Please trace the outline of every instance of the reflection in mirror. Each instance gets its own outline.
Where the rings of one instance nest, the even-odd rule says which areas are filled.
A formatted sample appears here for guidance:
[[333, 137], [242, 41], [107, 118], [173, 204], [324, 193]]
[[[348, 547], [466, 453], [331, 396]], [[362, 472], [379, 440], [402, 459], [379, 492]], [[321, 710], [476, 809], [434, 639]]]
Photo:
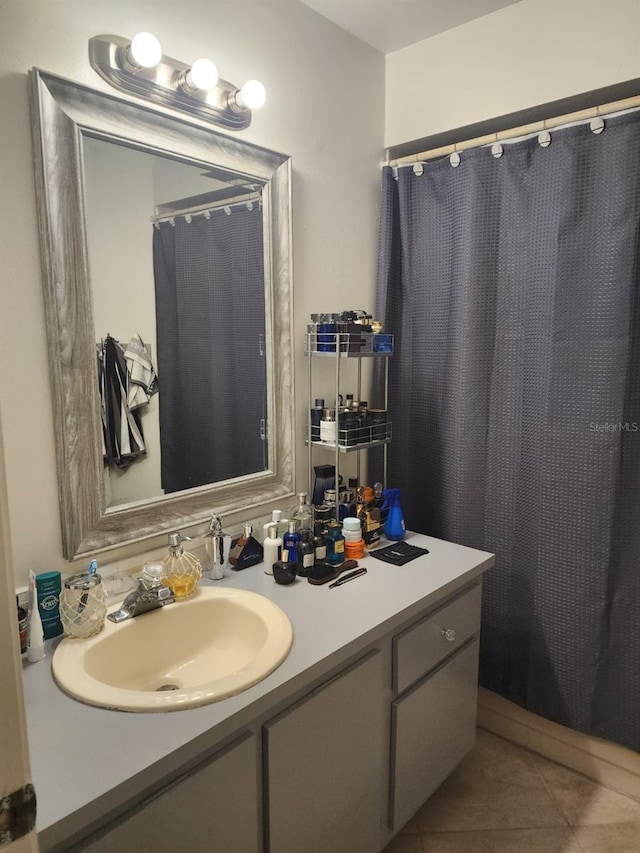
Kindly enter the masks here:
[[265, 299], [262, 186], [251, 178], [219, 169], [195, 166], [102, 140], [83, 139], [87, 233], [101, 389], [107, 504], [112, 506], [155, 497], [268, 470]]
[[[70, 561], [174, 530], [204, 524], [213, 513], [258, 512], [262, 505], [286, 499], [294, 493], [294, 421], [291, 276], [290, 158], [172, 115], [98, 92], [33, 68], [31, 74], [35, 169], [51, 376], [63, 552]], [[151, 398], [136, 410], [146, 453], [136, 455], [136, 416], [130, 420], [120, 404], [107, 437], [112, 457], [131, 455], [134, 461], [121, 471], [114, 464], [105, 483], [105, 438], [96, 369], [96, 345], [115, 340], [141, 360], [143, 389]], [[244, 429], [265, 416], [266, 423], [251, 450]], [[97, 164], [106, 157], [114, 161], [104, 174]], [[117, 389], [120, 380], [115, 370], [109, 389]], [[212, 239], [210, 225], [226, 229]], [[205, 279], [194, 271], [204, 262]], [[157, 368], [157, 394], [152, 379]]]

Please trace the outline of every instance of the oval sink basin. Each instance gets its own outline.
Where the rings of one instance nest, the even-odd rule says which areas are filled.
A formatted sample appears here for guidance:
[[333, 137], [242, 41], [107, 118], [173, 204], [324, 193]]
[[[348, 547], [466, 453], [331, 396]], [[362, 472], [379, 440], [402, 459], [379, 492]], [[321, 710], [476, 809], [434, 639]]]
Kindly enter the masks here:
[[65, 639], [58, 645], [52, 660], [53, 674], [60, 687], [73, 697], [89, 704], [115, 709], [145, 712], [169, 711], [200, 706], [237, 694], [262, 680], [280, 665], [291, 648], [293, 634], [290, 620], [280, 608], [264, 596], [238, 589], [200, 587], [192, 596], [118, 624], [107, 621], [103, 630], [97, 635], [88, 639]]

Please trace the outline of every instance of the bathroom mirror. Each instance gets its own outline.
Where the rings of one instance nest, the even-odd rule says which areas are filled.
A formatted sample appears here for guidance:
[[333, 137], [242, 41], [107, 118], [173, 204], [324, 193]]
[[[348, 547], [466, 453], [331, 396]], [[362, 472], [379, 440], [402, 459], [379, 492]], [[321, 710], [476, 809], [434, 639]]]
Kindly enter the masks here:
[[[180, 118], [84, 87], [34, 68], [31, 73], [34, 145], [48, 342], [53, 394], [59, 492], [64, 556], [71, 560], [205, 520], [213, 512], [223, 514], [291, 495], [294, 487], [293, 438], [293, 374], [291, 328], [290, 158]], [[132, 231], [120, 229], [124, 245], [105, 240], [105, 210], [99, 195], [120, 184], [128, 193], [145, 172], [160, 174], [161, 196], [155, 196], [144, 225], [147, 256], [162, 227], [173, 237], [176, 223], [189, 229], [198, 220], [203, 227], [217, 216], [229, 227], [245, 214], [257, 224], [250, 233], [259, 235], [250, 260], [241, 262], [254, 238], [224, 235], [219, 244], [239, 246], [225, 264], [237, 276], [207, 309], [212, 326], [181, 337], [200, 341], [197, 351], [186, 351], [175, 370], [179, 378], [201, 373], [237, 386], [234, 348], [253, 347], [259, 352], [258, 379], [250, 378], [242, 392], [257, 398], [263, 414], [261, 443], [251, 459], [246, 441], [237, 461], [217, 469], [205, 466], [183, 477], [184, 465], [180, 460], [178, 478], [154, 472], [151, 486], [129, 487], [125, 478], [148, 461], [136, 459], [126, 473], [116, 472], [124, 488], [105, 475], [103, 420], [98, 390], [97, 347], [106, 337], [121, 337], [122, 349], [143, 325], [152, 362], [157, 354], [168, 377], [174, 367], [166, 360], [176, 341], [162, 348], [148, 330], [162, 325], [159, 320], [134, 313], [133, 303], [146, 286], [148, 304], [151, 275], [134, 261], [140, 253]], [[185, 434], [201, 449], [192, 456], [199, 462], [214, 443], [216, 429], [227, 435], [239, 434], [243, 407], [217, 391], [211, 392], [215, 403], [204, 418], [196, 396], [192, 422], [201, 426]], [[179, 294], [171, 296], [177, 313], [164, 323], [172, 331], [201, 286], [189, 279]], [[109, 292], [128, 273], [123, 311], [104, 309]], [[121, 200], [121, 214], [140, 205], [139, 194]], [[203, 357], [202, 341], [216, 341], [219, 348]], [[232, 459], [225, 444], [209, 455]], [[158, 438], [148, 460], [158, 467]], [[249, 287], [247, 269], [257, 270], [256, 281]], [[112, 179], [99, 171], [109, 161]], [[162, 399], [162, 372], [160, 368], [157, 398]], [[227, 344], [221, 337], [227, 326], [232, 330]], [[221, 311], [228, 312], [229, 323], [222, 322]], [[136, 179], [122, 182], [126, 171]], [[194, 315], [206, 313], [197, 304]], [[158, 257], [151, 260], [157, 275]], [[188, 258], [195, 254], [189, 243]]]

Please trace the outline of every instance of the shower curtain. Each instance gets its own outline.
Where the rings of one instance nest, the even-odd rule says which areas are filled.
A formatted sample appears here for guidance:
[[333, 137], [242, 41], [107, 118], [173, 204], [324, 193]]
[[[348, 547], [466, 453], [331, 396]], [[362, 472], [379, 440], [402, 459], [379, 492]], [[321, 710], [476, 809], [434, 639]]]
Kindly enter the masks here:
[[266, 417], [266, 382], [264, 348], [265, 320], [265, 294], [261, 207], [254, 203], [251, 210], [243, 206], [211, 211], [209, 218], [202, 215], [159, 222], [153, 230], [153, 246], [157, 331], [161, 457], [161, 481], [165, 494], [264, 470], [267, 466], [263, 422]]
[[408, 528], [496, 553], [496, 567], [484, 577], [480, 683], [533, 712], [573, 728], [640, 750], [640, 307], [638, 280], [640, 201], [640, 116], [635, 113], [608, 119], [600, 136], [583, 125], [555, 131], [547, 148], [535, 138], [504, 145], [503, 157], [494, 158], [487, 147], [464, 153], [457, 169], [447, 159], [414, 168], [384, 169], [377, 310], [388, 331], [396, 334], [396, 351], [390, 362], [390, 412], [395, 437], [389, 449], [388, 486], [401, 487]]

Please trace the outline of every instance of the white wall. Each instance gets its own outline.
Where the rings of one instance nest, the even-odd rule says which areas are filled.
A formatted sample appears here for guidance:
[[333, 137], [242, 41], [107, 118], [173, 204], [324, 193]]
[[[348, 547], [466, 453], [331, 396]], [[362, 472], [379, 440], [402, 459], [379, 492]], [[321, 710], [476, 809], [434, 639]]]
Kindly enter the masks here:
[[306, 460], [301, 435], [306, 406], [303, 336], [309, 312], [373, 304], [379, 163], [383, 154], [384, 58], [376, 52], [294, 0], [185, 0], [179, 4], [159, 0], [0, 0], [0, 185], [3, 189], [0, 213], [0, 407], [3, 419], [11, 532], [16, 579], [23, 584], [27, 570], [70, 569], [61, 554], [51, 402], [37, 227], [26, 71], [33, 65], [109, 92], [87, 61], [87, 41], [100, 32], [129, 36], [144, 28], [157, 34], [167, 54], [187, 62], [208, 54], [216, 61], [223, 77], [240, 83], [253, 76], [263, 80], [268, 92], [267, 103], [240, 138], [293, 155], [293, 217], [298, 459], [298, 487], [306, 488]]
[[[154, 167], [157, 158], [143, 152], [93, 139], [84, 139], [83, 144], [87, 238], [93, 298], [95, 333], [94, 338], [97, 343], [109, 334], [125, 346], [134, 335], [139, 335], [149, 348], [155, 363], [157, 355], [155, 317], [155, 304], [150, 217], [154, 210]], [[147, 453], [126, 470], [104, 467], [104, 478], [108, 505], [113, 506], [155, 496], [161, 493], [159, 414], [158, 395], [153, 395], [147, 404], [139, 409]]]
[[609, 85], [640, 77], [640, 0], [523, 0], [518, 3], [388, 55], [386, 59], [387, 86], [385, 144], [391, 146]]

